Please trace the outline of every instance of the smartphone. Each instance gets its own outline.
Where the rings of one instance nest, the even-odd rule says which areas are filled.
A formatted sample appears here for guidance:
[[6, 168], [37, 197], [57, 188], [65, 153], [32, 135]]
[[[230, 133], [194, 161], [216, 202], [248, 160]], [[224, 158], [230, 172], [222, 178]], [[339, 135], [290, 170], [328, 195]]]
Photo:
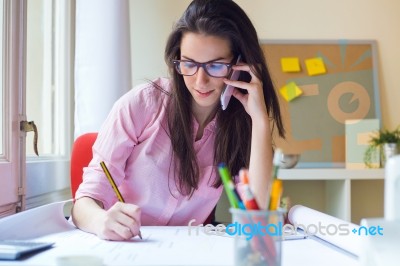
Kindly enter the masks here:
[[[222, 110], [226, 110], [227, 107], [229, 103], [231, 97], [233, 93], [234, 87], [230, 85], [225, 85], [222, 93], [220, 98]], [[240, 72], [241, 71], [232, 71], [232, 72], [228, 77], [228, 79], [233, 80], [238, 80]], [[241, 58], [240, 54], [237, 59], [235, 64], [237, 64], [240, 62]]]
[[27, 240], [0, 240], [0, 260], [15, 260], [27, 254], [44, 250], [51, 248], [55, 243], [51, 242], [38, 242]]

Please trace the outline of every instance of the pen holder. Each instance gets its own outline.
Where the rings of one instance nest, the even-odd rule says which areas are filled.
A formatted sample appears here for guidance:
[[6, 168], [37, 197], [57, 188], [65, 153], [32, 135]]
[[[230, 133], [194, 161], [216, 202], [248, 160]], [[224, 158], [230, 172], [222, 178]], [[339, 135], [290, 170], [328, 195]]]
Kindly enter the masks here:
[[279, 211], [264, 211], [244, 210], [231, 208], [230, 211], [232, 215], [232, 224], [227, 225], [227, 233], [235, 237], [234, 244], [234, 259], [235, 265], [240, 266], [244, 265], [249, 266], [267, 265], [269, 266], [281, 264], [281, 250], [282, 238], [283, 216], [283, 212]]

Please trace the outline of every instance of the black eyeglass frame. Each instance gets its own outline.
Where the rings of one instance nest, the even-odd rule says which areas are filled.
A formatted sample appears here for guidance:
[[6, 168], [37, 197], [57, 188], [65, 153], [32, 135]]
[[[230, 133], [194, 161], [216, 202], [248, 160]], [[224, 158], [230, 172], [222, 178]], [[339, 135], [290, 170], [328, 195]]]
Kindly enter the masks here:
[[[200, 63], [195, 61], [189, 60], [172, 60], [173, 63], [178, 74], [185, 76], [191, 76], [195, 75], [198, 71], [201, 66], [209, 76], [217, 78], [223, 78], [228, 77], [231, 72], [232, 72], [232, 68], [235, 64], [232, 63], [216, 62], [211, 61], [211, 62]], [[208, 71], [206, 67], [207, 64], [218, 64], [225, 65], [228, 69], [227, 74], [223, 76], [217, 76], [211, 75]], [[197, 68], [195, 72], [193, 74], [189, 75], [181, 73], [179, 66], [179, 64], [182, 62], [189, 62], [195, 64]]]

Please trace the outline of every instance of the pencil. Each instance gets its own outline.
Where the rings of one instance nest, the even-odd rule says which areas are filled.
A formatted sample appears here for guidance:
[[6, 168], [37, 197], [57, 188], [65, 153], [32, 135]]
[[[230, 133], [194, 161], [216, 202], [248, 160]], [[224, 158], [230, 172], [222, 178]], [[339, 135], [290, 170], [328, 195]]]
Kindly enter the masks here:
[[[119, 201], [125, 203], [125, 201], [116, 184], [104, 162], [102, 161], [100, 164], [105, 174], [111, 185], [113, 189], [116, 194]], [[138, 235], [141, 240], [142, 238], [142, 236], [140, 230]]]

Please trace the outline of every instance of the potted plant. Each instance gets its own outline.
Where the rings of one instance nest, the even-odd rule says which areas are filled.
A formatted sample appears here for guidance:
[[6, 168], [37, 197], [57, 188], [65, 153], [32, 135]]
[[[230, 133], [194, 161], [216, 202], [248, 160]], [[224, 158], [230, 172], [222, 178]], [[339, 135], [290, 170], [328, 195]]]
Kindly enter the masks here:
[[385, 162], [387, 158], [389, 158], [395, 154], [398, 154], [400, 145], [400, 128], [395, 129], [397, 130], [391, 131], [386, 129], [380, 130], [370, 139], [369, 144], [364, 154], [364, 161], [365, 165], [369, 168], [373, 168], [373, 161], [379, 158], [380, 167], [383, 167]]

